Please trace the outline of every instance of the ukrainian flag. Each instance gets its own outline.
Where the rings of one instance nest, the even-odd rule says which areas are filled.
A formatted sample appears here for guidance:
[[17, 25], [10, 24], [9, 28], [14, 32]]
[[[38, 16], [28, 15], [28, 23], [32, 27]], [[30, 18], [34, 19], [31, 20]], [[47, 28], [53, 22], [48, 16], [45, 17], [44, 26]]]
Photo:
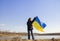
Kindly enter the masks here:
[[39, 31], [44, 32], [44, 28], [46, 27], [46, 24], [40, 21], [38, 17], [36, 17], [35, 21], [33, 23], [33, 27], [34, 27]]

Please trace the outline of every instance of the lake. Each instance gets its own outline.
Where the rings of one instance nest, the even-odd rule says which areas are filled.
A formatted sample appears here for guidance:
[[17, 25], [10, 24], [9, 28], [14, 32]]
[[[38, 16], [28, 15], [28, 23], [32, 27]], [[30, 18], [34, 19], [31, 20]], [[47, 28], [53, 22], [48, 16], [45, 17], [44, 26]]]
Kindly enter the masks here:
[[[56, 39], [60, 39], [60, 35], [44, 35], [40, 36], [34, 36], [35, 39], [50, 39], [55, 38]], [[0, 37], [0, 39], [11, 39], [15, 37], [16, 36], [2, 36], [4, 37]], [[19, 36], [19, 39], [21, 37], [23, 39], [28, 39], [28, 36]], [[32, 38], [31, 37], [31, 39], [32, 39]]]
[[[50, 39], [55, 38], [56, 39], [60, 39], [60, 35], [47, 35], [43, 36], [34, 36], [35, 39]], [[27, 39], [29, 37], [25, 36], [21, 36], [22, 39]], [[31, 36], [31, 38], [32, 38], [32, 37]]]

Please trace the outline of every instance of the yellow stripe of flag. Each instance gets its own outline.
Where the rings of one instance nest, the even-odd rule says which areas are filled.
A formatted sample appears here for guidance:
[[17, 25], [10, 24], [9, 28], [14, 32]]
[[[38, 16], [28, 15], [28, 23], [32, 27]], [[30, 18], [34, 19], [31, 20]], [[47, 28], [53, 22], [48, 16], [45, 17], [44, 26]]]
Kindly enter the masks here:
[[33, 26], [39, 31], [44, 32], [44, 29], [35, 21], [34, 20]]

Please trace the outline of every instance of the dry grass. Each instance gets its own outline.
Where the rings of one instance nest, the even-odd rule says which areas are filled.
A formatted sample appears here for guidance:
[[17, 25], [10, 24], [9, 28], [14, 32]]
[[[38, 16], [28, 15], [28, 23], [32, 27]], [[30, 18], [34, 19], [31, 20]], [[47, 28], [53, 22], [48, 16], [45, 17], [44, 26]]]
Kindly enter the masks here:
[[42, 39], [30, 40], [26, 39], [16, 38], [14, 38], [12, 39], [1, 40], [0, 38], [0, 41], [60, 41], [60, 39], [53, 39], [55, 40], [49, 39]]

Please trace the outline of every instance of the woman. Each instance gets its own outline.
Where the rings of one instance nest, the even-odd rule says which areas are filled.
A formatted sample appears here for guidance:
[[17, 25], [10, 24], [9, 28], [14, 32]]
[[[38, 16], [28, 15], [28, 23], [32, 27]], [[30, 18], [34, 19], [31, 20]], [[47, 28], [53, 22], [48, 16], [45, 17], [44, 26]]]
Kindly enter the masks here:
[[31, 18], [29, 18], [27, 23], [28, 33], [28, 39], [30, 39], [30, 31], [31, 33], [33, 41], [34, 39], [33, 30], [32, 32], [33, 28], [32, 23], [33, 23], [35, 19], [35, 17], [32, 21]]

